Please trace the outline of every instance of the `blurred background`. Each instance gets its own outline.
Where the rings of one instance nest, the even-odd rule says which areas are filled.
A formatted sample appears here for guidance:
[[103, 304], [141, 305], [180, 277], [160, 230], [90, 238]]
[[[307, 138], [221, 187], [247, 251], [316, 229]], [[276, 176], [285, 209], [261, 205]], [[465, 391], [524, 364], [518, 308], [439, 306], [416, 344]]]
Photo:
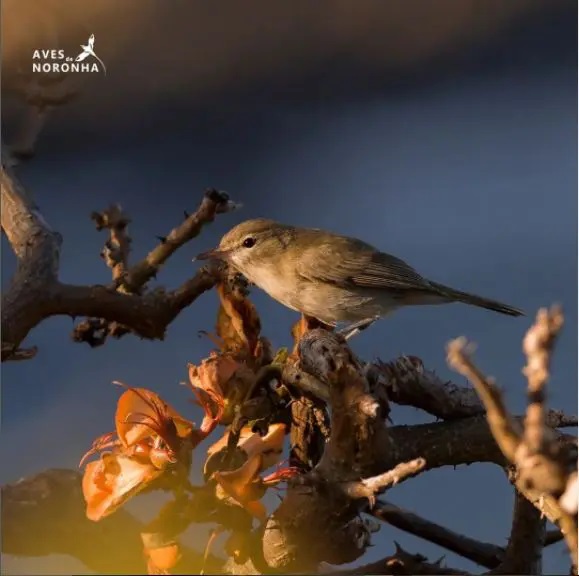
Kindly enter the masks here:
[[[133, 259], [139, 258], [198, 204], [205, 186], [220, 188], [245, 205], [241, 211], [222, 217], [166, 264], [157, 283], [173, 289], [194, 273], [193, 255], [214, 245], [225, 231], [241, 220], [260, 216], [355, 235], [407, 261], [429, 278], [524, 308], [530, 316], [516, 319], [456, 304], [403, 310], [356, 337], [353, 348], [366, 359], [414, 354], [442, 376], [465, 383], [445, 367], [445, 342], [463, 334], [478, 343], [477, 362], [503, 386], [510, 409], [520, 413], [526, 403], [521, 340], [538, 307], [560, 301], [566, 313], [566, 324], [555, 358], [549, 405], [577, 413], [577, 2], [559, 0], [400, 0], [355, 2], [340, 0], [309, 2], [142, 0], [3, 0], [2, 5], [2, 138], [9, 142], [21, 120], [22, 106], [10, 93], [19, 72], [31, 70], [32, 50], [63, 47], [74, 55], [94, 32], [96, 52], [106, 65], [108, 74], [78, 74], [81, 97], [56, 112], [41, 135], [36, 157], [18, 172], [50, 224], [64, 235], [61, 279], [81, 284], [107, 283], [111, 275], [98, 255], [106, 238], [95, 231], [89, 213], [119, 201], [132, 217]], [[202, 296], [171, 325], [165, 342], [145, 342], [129, 336], [96, 349], [72, 343], [70, 318], [53, 318], [35, 329], [24, 344], [40, 347], [33, 361], [2, 364], [2, 429], [0, 482], [5, 483], [50, 467], [74, 467], [94, 437], [110, 429], [118, 390], [109, 383], [114, 379], [153, 389], [195, 418], [178, 383], [186, 378], [186, 362], [197, 363], [210, 352], [210, 343], [196, 334], [214, 328], [217, 299], [213, 293]], [[513, 495], [502, 471], [488, 464], [430, 472], [391, 490], [388, 499], [470, 537], [505, 545], [510, 529]], [[469, 562], [384, 525], [364, 561], [374, 560], [393, 552], [393, 539], [433, 560], [445, 553], [450, 567], [478, 570]], [[297, 316], [254, 289], [253, 298], [261, 314], [264, 332], [277, 347], [291, 344], [289, 330]], [[27, 559], [3, 556], [2, 573], [76, 573], [87, 569], [66, 557]], [[568, 573], [569, 560], [563, 544], [546, 550], [543, 573]], [[5, 236], [2, 240], [2, 287], [6, 287], [16, 265]], [[394, 408], [396, 425], [429, 421], [416, 410]], [[142, 497], [129, 506], [142, 517], [152, 514], [158, 502]]]

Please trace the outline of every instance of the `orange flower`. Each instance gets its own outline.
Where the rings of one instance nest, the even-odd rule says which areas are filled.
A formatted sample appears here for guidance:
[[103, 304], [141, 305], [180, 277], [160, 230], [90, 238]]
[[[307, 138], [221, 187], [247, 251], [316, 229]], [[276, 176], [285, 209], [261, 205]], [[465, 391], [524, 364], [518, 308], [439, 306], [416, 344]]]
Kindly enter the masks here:
[[98, 521], [114, 512], [133, 496], [141, 491], [163, 472], [151, 464], [126, 455], [105, 453], [99, 460], [91, 462], [86, 466], [82, 481], [82, 487], [83, 495], [87, 504], [86, 514], [88, 519]]
[[218, 396], [225, 397], [227, 390], [227, 384], [232, 377], [242, 365], [238, 362], [228, 355], [222, 355], [215, 352], [211, 352], [209, 357], [203, 360], [199, 366], [188, 364], [190, 383], [192, 387], [203, 390], [208, 393], [212, 392]]
[[133, 388], [119, 382], [113, 382], [127, 388], [119, 398], [115, 415], [116, 437], [113, 431], [97, 438], [93, 443], [90, 450], [81, 458], [80, 467], [88, 457], [107, 448], [122, 450], [129, 456], [133, 454], [148, 455], [156, 463], [157, 467], [163, 467], [170, 463], [174, 463], [183, 441], [192, 435], [194, 427], [192, 423], [181, 416], [155, 393], [143, 388]]
[[[118, 400], [115, 417], [116, 431], [103, 435], [95, 440], [91, 448], [82, 458], [80, 466], [93, 454], [112, 447], [112, 453], [103, 453], [99, 461], [88, 463], [83, 478], [83, 492], [87, 506], [87, 517], [96, 521], [116, 510], [134, 495], [140, 492], [169, 469], [177, 474], [170, 477], [172, 487], [188, 481], [192, 450], [216, 426], [222, 412], [223, 401], [218, 397], [208, 394], [200, 397], [206, 411], [206, 416], [200, 429], [196, 429], [192, 423], [181, 416], [155, 393], [146, 389], [126, 387], [125, 391]], [[211, 405], [213, 401], [218, 407], [214, 416]]]
[[[283, 444], [286, 432], [286, 426], [280, 422], [269, 426], [267, 434], [263, 437], [258, 433], [252, 432], [250, 427], [242, 428], [237, 446], [246, 456], [244, 463], [236, 469], [227, 471], [216, 471], [210, 477], [218, 483], [217, 498], [231, 498], [245, 509], [252, 515], [262, 521], [266, 519], [266, 510], [263, 504], [259, 501], [264, 495], [268, 487], [273, 486], [297, 474], [297, 469], [291, 468], [280, 468], [265, 478], [261, 478], [258, 474], [279, 462], [283, 449]], [[207, 475], [209, 460], [227, 449], [230, 434], [229, 429], [221, 439], [209, 448], [205, 469]]]
[[215, 399], [219, 399], [222, 411], [219, 417], [219, 421], [224, 424], [231, 423], [233, 416], [233, 407], [244, 400], [248, 391], [255, 380], [255, 375], [251, 370], [236, 360], [229, 354], [220, 354], [212, 352], [209, 357], [202, 361], [199, 366], [188, 364], [190, 388], [199, 397], [199, 403], [203, 404], [204, 393]]
[[263, 478], [258, 475], [263, 468], [263, 454], [257, 453], [248, 458], [244, 465], [233, 471], [214, 472], [212, 478], [216, 480], [227, 496], [232, 498], [253, 516], [263, 523], [267, 517], [266, 507], [259, 501], [263, 498], [268, 487], [274, 486], [295, 476], [299, 473], [298, 468], [288, 467], [281, 467], [271, 474]]

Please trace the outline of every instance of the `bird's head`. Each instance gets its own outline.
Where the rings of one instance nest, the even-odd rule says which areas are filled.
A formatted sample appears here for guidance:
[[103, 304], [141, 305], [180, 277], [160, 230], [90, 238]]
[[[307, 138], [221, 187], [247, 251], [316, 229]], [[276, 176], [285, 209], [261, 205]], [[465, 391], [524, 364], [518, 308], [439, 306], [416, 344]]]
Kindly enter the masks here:
[[242, 222], [233, 228], [223, 236], [217, 248], [201, 254], [195, 258], [199, 260], [214, 258], [223, 260], [230, 264], [247, 277], [251, 278], [257, 268], [270, 268], [278, 259], [281, 254], [290, 244], [293, 237], [293, 228], [268, 219], [253, 219]]

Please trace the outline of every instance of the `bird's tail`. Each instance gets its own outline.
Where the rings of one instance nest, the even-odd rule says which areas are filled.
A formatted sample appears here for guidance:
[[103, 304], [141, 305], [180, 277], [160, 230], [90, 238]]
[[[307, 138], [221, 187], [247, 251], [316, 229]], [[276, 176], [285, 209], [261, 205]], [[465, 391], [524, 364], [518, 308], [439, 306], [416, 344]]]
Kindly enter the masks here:
[[456, 290], [447, 286], [433, 282], [430, 282], [431, 286], [438, 292], [452, 301], [456, 301], [490, 310], [511, 316], [522, 316], [526, 314], [523, 311], [514, 307], [504, 304], [500, 302], [464, 292]]

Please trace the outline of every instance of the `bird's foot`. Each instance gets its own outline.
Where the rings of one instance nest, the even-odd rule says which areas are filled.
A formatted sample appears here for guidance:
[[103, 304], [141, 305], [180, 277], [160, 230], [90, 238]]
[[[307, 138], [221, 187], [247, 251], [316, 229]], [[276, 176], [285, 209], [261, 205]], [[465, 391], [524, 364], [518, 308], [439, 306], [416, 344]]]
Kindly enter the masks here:
[[338, 335], [339, 334], [344, 337], [345, 340], [347, 340], [358, 334], [376, 322], [380, 318], [376, 317], [372, 318], [364, 319], [357, 322], [353, 323], [338, 331]]

